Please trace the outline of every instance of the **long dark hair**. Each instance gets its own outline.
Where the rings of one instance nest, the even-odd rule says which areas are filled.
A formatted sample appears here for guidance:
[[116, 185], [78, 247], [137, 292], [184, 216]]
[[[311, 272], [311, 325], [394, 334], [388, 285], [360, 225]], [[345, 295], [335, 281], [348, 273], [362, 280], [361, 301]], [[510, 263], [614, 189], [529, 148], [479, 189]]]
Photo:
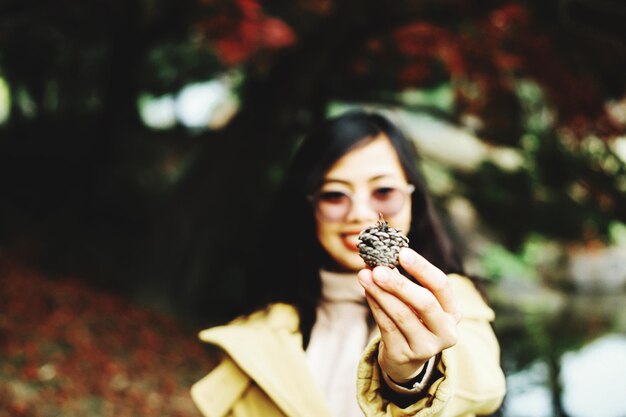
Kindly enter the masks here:
[[269, 221], [255, 252], [257, 256], [249, 275], [248, 293], [251, 306], [256, 307], [273, 302], [284, 302], [294, 305], [300, 313], [300, 325], [306, 345], [315, 317], [315, 309], [321, 294], [319, 271], [328, 256], [317, 240], [314, 210], [307, 196], [321, 186], [325, 174], [336, 161], [353, 149], [383, 134], [387, 137], [396, 151], [408, 181], [416, 187], [412, 195], [412, 214], [411, 227], [407, 234], [411, 247], [446, 273], [463, 273], [461, 262], [437, 218], [418, 168], [418, 156], [413, 145], [394, 124], [380, 114], [357, 111], [351, 111], [340, 116], [324, 121], [307, 136], [293, 159], [269, 217]]

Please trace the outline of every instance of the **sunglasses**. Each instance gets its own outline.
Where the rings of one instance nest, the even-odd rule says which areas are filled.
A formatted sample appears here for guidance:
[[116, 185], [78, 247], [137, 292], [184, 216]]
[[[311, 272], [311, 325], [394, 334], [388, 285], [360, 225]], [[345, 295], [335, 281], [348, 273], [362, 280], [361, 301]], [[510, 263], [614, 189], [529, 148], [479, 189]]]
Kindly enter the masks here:
[[[352, 208], [353, 204], [353, 195], [342, 191], [319, 191], [307, 197], [313, 204], [317, 215], [328, 221], [340, 221], [345, 219]], [[414, 192], [415, 188], [413, 184], [408, 184], [404, 187], [386, 186], [372, 189], [370, 193], [369, 203], [372, 210], [383, 215], [383, 217], [390, 217], [400, 212], [406, 202], [407, 198]]]

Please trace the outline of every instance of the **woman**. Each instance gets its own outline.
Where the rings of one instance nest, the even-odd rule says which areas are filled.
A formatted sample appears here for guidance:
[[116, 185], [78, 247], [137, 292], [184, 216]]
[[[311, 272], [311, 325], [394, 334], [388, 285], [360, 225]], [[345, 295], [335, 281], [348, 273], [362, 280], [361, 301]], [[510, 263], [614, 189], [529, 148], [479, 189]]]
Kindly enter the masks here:
[[[250, 291], [257, 303], [256, 311], [228, 324], [200, 332], [201, 340], [219, 346], [225, 354], [220, 364], [191, 390], [198, 408], [207, 416], [463, 416], [486, 414], [498, 409], [504, 394], [504, 379], [499, 363], [499, 347], [490, 325], [494, 312], [486, 305], [471, 281], [462, 276], [462, 266], [437, 220], [417, 168], [417, 156], [411, 144], [392, 123], [378, 114], [351, 112], [323, 123], [307, 137], [294, 159], [257, 252], [259, 256], [250, 273]], [[411, 245], [399, 253], [404, 274], [386, 267], [367, 269], [356, 248], [358, 232], [376, 223], [381, 214], [390, 226], [406, 232]]]

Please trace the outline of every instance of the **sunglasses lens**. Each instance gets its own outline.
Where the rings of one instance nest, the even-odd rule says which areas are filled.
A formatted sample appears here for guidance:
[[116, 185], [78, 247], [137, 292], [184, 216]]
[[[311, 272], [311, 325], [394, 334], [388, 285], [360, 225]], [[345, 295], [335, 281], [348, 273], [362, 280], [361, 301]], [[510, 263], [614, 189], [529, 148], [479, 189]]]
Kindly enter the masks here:
[[340, 220], [348, 213], [351, 204], [351, 200], [349, 196], [341, 192], [331, 191], [319, 193], [316, 198], [316, 204], [318, 213], [323, 217], [329, 220]]
[[376, 211], [381, 213], [385, 216], [392, 216], [398, 213], [404, 205], [405, 201], [405, 193], [396, 188], [390, 187], [376, 188], [372, 193], [372, 208]]
[[[340, 191], [323, 191], [318, 193], [314, 196], [314, 200], [317, 213], [320, 217], [330, 221], [339, 221], [344, 219], [352, 208], [352, 197], [345, 193]], [[377, 213], [381, 213], [385, 216], [392, 216], [398, 213], [404, 205], [406, 200], [407, 192], [401, 189], [393, 187], [382, 187], [372, 190], [370, 204], [372, 209]]]

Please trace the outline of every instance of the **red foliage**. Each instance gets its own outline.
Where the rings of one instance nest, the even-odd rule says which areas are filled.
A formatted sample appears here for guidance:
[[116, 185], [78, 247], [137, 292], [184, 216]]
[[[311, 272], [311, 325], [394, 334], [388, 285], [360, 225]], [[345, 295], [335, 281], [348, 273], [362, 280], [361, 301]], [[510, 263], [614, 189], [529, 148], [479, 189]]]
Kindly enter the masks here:
[[264, 50], [277, 50], [291, 45], [296, 42], [296, 36], [293, 30], [284, 22], [278, 18], [267, 16], [262, 10], [257, 0], [238, 0], [227, 7], [219, 8], [214, 15], [209, 18], [201, 20], [197, 26], [201, 33], [209, 40], [213, 42], [219, 57], [227, 66], [234, 66], [250, 60], [257, 52]]
[[169, 317], [134, 306], [122, 298], [95, 290], [76, 280], [69, 279], [51, 280], [35, 273], [0, 262], [0, 299], [2, 303], [0, 314], [0, 416], [41, 416], [56, 415], [71, 416], [200, 416], [188, 394], [191, 384], [202, 377], [213, 364], [193, 332], [186, 331], [175, 321]]
[[[562, 28], [545, 22], [533, 14], [533, 5], [522, 1], [492, 2], [490, 7], [479, 7], [474, 2], [458, 0], [450, 7], [448, 19], [435, 22], [422, 18], [389, 29], [372, 37], [362, 39], [362, 47], [356, 51], [345, 51], [352, 61], [338, 64], [347, 70], [345, 88], [355, 88], [362, 98], [362, 88], [401, 90], [405, 88], [423, 88], [449, 81], [455, 90], [457, 115], [472, 115], [481, 120], [484, 130], [478, 133], [487, 140], [515, 144], [522, 128], [523, 118], [517, 90], [518, 80], [531, 80], [540, 85], [549, 105], [557, 115], [557, 129], [565, 128], [580, 138], [591, 132], [609, 136], [620, 132], [620, 127], [611, 121], [604, 108], [602, 82], [576, 65], [566, 40], [560, 39]], [[266, 15], [258, 0], [198, 0], [207, 4], [212, 12], [210, 17], [201, 21], [198, 26], [209, 44], [213, 45], [222, 61], [230, 67], [259, 58], [259, 53], [284, 48], [297, 42], [295, 32], [283, 21]], [[343, 13], [337, 2], [330, 0], [300, 0], [284, 9], [294, 13], [309, 14], [314, 19], [331, 14]], [[367, 21], [371, 15], [354, 13], [343, 18]], [[319, 48], [329, 47], [320, 43]], [[407, 7], [399, 4], [393, 7]]]
[[352, 68], [355, 77], [369, 77], [382, 74], [391, 74], [399, 83], [398, 88], [426, 86], [449, 81], [456, 90], [456, 106], [459, 114], [472, 114], [480, 118], [487, 131], [482, 132], [486, 139], [514, 142], [519, 123], [520, 106], [516, 97], [516, 82], [520, 79], [532, 79], [542, 87], [550, 105], [558, 111], [558, 127], [566, 127], [580, 137], [591, 131], [607, 135], [618, 133], [618, 126], [611, 123], [604, 110], [603, 99], [598, 83], [589, 75], [574, 67], [559, 48], [556, 38], [549, 28], [539, 26], [529, 7], [521, 2], [510, 2], [489, 11], [481, 16], [464, 19], [462, 15], [450, 24], [435, 24], [421, 19], [396, 28], [385, 35], [365, 41], [361, 56], [357, 57]]

